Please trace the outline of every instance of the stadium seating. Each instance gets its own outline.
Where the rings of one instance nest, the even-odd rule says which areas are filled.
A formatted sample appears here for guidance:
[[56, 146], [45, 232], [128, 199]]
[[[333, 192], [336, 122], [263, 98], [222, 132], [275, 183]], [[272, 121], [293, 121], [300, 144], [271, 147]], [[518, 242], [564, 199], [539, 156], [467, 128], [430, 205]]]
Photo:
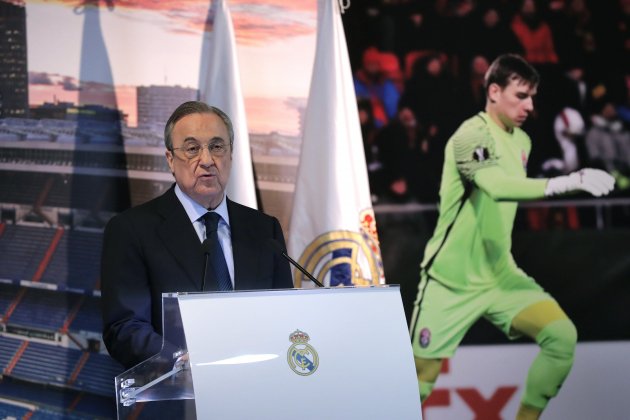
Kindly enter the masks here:
[[3, 171], [0, 177], [0, 203], [5, 203], [26, 204], [31, 205], [35, 203], [45, 182], [52, 175], [43, 173], [18, 172], [14, 171]]
[[0, 374], [2, 374], [23, 341], [21, 340], [3, 336], [0, 336]]
[[75, 387], [79, 388], [92, 393], [105, 396], [114, 396], [114, 377], [118, 375], [124, 371], [123, 367], [108, 356], [107, 355], [92, 353], [78, 375], [74, 383]]
[[31, 280], [35, 274], [39, 264], [42, 260], [47, 249], [56, 231], [55, 229], [18, 225], [13, 225], [7, 224], [0, 242], [0, 278], [12, 280]]
[[26, 408], [17, 405], [7, 404], [9, 403], [0, 402], [0, 418], [9, 420], [12, 419], [22, 419], [26, 414], [30, 412], [30, 410]]
[[80, 357], [83, 352], [76, 350], [44, 344], [36, 342], [31, 342], [10, 374], [15, 377], [36, 382], [64, 386], [67, 384]]
[[68, 230], [61, 239], [51, 260], [41, 279], [42, 282], [51, 283], [90, 291], [95, 289], [99, 276], [99, 268], [102, 237], [102, 233], [96, 232], [72, 230]]
[[22, 299], [16, 307], [8, 321], [8, 323], [13, 325], [28, 326], [45, 330], [56, 331], [62, 327], [67, 317], [78, 301], [81, 295], [28, 288]]
[[6, 312], [8, 308], [11, 303], [15, 298], [20, 288], [18, 286], [7, 284], [2, 284], [0, 287], [0, 317], [2, 317]]
[[100, 298], [86, 296], [81, 306], [77, 315], [69, 326], [69, 331], [83, 331], [100, 332], [102, 328], [102, 323], [101, 310], [100, 308], [101, 302]]
[[[4, 377], [0, 382], [0, 398], [21, 402], [25, 402], [31, 406], [37, 407], [32, 418], [71, 419], [113, 419], [116, 415], [114, 398], [88, 394], [80, 391], [57, 388], [46, 385], [38, 385]], [[11, 410], [16, 405], [10, 405]], [[1, 413], [0, 419], [4, 419]], [[20, 420], [24, 417], [16, 417]]]

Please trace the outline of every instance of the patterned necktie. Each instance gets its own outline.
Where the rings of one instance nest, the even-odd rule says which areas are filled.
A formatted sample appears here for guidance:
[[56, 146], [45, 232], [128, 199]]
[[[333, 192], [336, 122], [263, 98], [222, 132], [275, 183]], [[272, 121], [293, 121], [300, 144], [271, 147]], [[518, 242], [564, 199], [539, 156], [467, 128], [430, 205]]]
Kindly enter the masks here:
[[229, 272], [226, 262], [219, 240], [217, 231], [219, 221], [221, 217], [217, 212], [208, 212], [203, 217], [206, 228], [206, 237], [209, 243], [209, 256], [212, 269], [206, 272], [206, 277], [207, 283], [210, 283], [213, 273], [219, 291], [229, 291], [233, 290]]

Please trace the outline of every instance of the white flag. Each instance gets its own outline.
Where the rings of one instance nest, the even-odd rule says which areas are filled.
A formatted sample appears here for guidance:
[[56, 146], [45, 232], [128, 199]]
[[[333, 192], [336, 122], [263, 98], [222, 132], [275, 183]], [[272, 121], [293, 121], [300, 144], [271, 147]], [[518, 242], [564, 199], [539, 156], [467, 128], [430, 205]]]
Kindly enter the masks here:
[[[369, 187], [356, 99], [338, 0], [318, 0], [318, 26], [316, 52], [304, 124], [304, 133], [290, 228], [289, 254], [298, 258], [299, 263], [326, 285], [372, 285], [384, 283], [383, 269]], [[294, 271], [296, 287], [313, 286], [311, 282], [298, 271]]]
[[225, 0], [213, 0], [211, 15], [214, 14], [213, 29], [209, 35], [209, 42], [204, 42], [205, 49], [202, 54], [206, 62], [201, 64], [202, 74], [200, 74], [200, 100], [218, 108], [227, 113], [233, 122], [235, 138], [234, 143], [232, 169], [227, 188], [227, 195], [234, 201], [252, 208], [257, 208], [256, 193], [246, 115], [242, 93], [234, 32], [230, 13]]

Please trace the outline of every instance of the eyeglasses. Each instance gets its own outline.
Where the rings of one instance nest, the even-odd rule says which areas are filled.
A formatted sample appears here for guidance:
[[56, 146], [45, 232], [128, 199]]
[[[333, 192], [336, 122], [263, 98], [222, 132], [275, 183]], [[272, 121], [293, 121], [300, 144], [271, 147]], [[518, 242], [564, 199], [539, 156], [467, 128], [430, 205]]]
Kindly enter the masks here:
[[175, 148], [171, 148], [172, 151], [177, 150], [182, 150], [185, 156], [189, 159], [193, 159], [197, 158], [201, 155], [202, 149], [207, 147], [210, 154], [214, 157], [222, 157], [228, 152], [228, 147], [226, 143], [220, 141], [218, 142], [213, 142], [206, 145], [202, 145], [196, 142], [187, 142], [181, 147]]

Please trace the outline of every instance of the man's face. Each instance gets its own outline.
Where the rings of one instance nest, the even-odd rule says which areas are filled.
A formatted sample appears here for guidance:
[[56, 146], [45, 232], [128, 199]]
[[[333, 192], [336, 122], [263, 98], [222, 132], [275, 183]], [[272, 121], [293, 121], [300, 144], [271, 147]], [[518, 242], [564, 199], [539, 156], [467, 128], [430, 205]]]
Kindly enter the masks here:
[[515, 127], [519, 127], [523, 125], [530, 113], [534, 110], [533, 99], [537, 92], [537, 86], [533, 86], [519, 79], [513, 79], [503, 90], [497, 84], [492, 84], [489, 88], [489, 98], [494, 104], [493, 108], [496, 115], [500, 122], [506, 130], [510, 130]]
[[[232, 162], [232, 152], [229, 142], [229, 136], [227, 128], [222, 119], [217, 115], [209, 113], [196, 113], [185, 116], [176, 123], [171, 134], [173, 151], [167, 150], [166, 155], [169, 166], [181, 190], [198, 203], [206, 208], [212, 209], [218, 206], [222, 201], [230, 174]], [[227, 151], [224, 156], [219, 157], [211, 155], [207, 147], [209, 143], [222, 142], [226, 145]], [[195, 143], [202, 146], [198, 157], [188, 158], [183, 150], [176, 149]]]

